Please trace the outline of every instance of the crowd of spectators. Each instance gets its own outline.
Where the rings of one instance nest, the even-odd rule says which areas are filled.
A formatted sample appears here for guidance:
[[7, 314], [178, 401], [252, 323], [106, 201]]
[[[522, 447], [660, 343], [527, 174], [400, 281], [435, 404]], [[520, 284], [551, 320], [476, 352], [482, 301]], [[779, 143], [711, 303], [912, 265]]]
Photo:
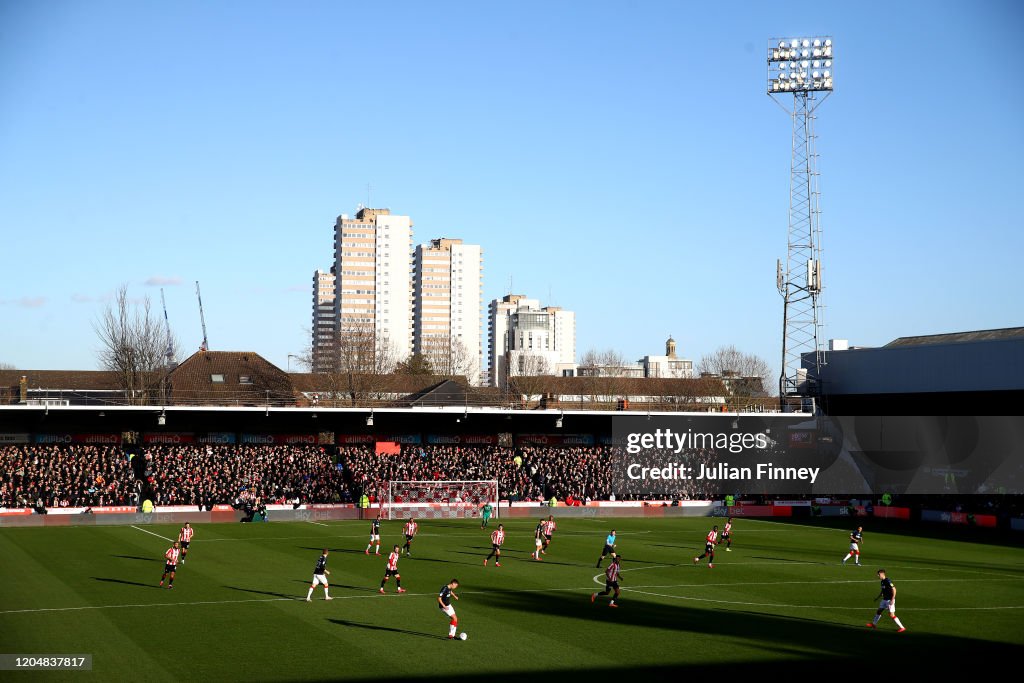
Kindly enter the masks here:
[[[239, 444], [222, 445], [188, 444], [129, 447], [79, 444], [0, 445], [0, 508], [79, 508], [140, 505], [143, 495], [157, 506], [184, 505], [207, 509], [226, 504], [245, 510], [270, 504], [355, 503], [364, 493], [372, 500], [387, 496], [388, 482], [423, 480], [497, 480], [502, 499], [530, 501], [653, 500], [709, 499], [723, 494], [717, 482], [682, 480], [656, 482], [631, 480], [623, 475], [623, 463], [631, 461], [619, 446], [521, 446], [403, 445], [398, 453], [376, 453], [373, 445], [329, 447]], [[955, 491], [932, 499], [918, 496], [914, 503], [941, 509], [987, 512], [1011, 506], [1016, 511], [1017, 498], [1010, 496], [958, 496]], [[662, 461], [686, 464], [693, 472], [720, 459], [712, 450], [692, 450], [679, 453], [665, 452]]]
[[[626, 459], [621, 448], [609, 446], [538, 446], [510, 447], [496, 446], [403, 445], [400, 453], [379, 455], [364, 447], [339, 448], [339, 458], [350, 475], [350, 481], [357, 494], [365, 493], [372, 499], [385, 495], [389, 481], [458, 480], [498, 480], [501, 497], [516, 501], [578, 500], [584, 503], [591, 500], [652, 500], [697, 498], [705, 490], [694, 482], [666, 482], [666, 486], [641, 485], [622, 476], [621, 464]], [[710, 463], [714, 455], [709, 451], [694, 451], [682, 454], [671, 454], [670, 460], [685, 462], [693, 467], [701, 462]]]
[[194, 505], [207, 508], [219, 504], [244, 505], [248, 502], [270, 504], [329, 503], [352, 502], [341, 471], [335, 465], [331, 455], [322, 447], [271, 445], [211, 445], [196, 444], [146, 447], [139, 453], [146, 461], [153, 478], [152, 485], [155, 505]]
[[353, 502], [341, 471], [325, 449], [297, 446], [249, 445], [195, 445], [149, 446], [136, 450], [126, 450], [120, 447], [70, 444], [37, 444], [0, 446], [0, 507], [67, 508], [138, 505], [142, 495], [158, 506], [187, 505], [209, 508], [219, 504], [230, 504], [241, 508], [251, 504], [288, 504]]
[[0, 507], [30, 507], [38, 509], [99, 506], [134, 505], [137, 501], [133, 475], [127, 465], [128, 458], [120, 447], [70, 444], [66, 445], [39, 444], [35, 445], [0, 445]]

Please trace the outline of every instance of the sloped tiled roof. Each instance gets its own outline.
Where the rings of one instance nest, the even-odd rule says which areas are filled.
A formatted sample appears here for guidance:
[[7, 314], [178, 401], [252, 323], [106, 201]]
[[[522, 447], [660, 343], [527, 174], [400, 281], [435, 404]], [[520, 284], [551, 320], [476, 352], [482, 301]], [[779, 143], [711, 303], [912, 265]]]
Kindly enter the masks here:
[[22, 376], [27, 377], [28, 387], [34, 389], [83, 390], [116, 390], [120, 388], [116, 373], [108, 371], [52, 370], [0, 370], [0, 387], [17, 389]]
[[[171, 371], [168, 380], [171, 402], [180, 405], [263, 405], [267, 402], [278, 405], [295, 405], [295, 391], [287, 373], [254, 352], [234, 351], [198, 351]], [[214, 375], [223, 377], [223, 381], [214, 382]]]

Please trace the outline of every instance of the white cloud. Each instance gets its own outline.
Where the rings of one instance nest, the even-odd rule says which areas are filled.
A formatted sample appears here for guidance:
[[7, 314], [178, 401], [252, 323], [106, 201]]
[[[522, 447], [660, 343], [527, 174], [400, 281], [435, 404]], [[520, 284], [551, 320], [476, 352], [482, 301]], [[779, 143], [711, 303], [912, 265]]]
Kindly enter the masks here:
[[16, 299], [0, 299], [0, 305], [12, 305], [24, 308], [38, 308], [46, 304], [47, 298], [40, 296], [33, 297], [27, 296]]
[[181, 278], [177, 276], [166, 277], [164, 276], [152, 276], [146, 280], [144, 284], [147, 286], [177, 286], [182, 284]]

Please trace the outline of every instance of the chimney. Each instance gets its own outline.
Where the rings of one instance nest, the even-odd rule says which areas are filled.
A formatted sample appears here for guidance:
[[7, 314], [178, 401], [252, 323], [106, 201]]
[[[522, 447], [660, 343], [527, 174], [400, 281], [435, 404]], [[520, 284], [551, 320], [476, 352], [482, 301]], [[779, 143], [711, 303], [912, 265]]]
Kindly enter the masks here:
[[19, 381], [19, 391], [20, 403], [27, 403], [28, 386], [27, 377], [23, 375]]

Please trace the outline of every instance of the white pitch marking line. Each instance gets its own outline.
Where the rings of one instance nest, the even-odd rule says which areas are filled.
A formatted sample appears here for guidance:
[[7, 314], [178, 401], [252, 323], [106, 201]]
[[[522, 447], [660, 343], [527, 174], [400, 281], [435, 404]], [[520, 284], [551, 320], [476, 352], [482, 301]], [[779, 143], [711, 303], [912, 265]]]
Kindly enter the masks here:
[[330, 525], [328, 525], [323, 523], [312, 521], [307, 520], [308, 524], [312, 524], [326, 527]]
[[[252, 599], [166, 603], [99, 605], [72, 607], [36, 608], [0, 611], [0, 615], [128, 608], [168, 607], [279, 602], [303, 602], [304, 598], [297, 596], [259, 599]], [[737, 605], [779, 608], [849, 610], [870, 611], [870, 606], [847, 607], [843, 606], [797, 605], [735, 601], [669, 595], [640, 590], [633, 588], [623, 588], [622, 590], [664, 598]], [[904, 608], [900, 611], [972, 611], [1011, 610], [1024, 609], [1023, 606], [965, 607]], [[590, 592], [591, 588], [546, 588], [503, 591], [462, 591], [463, 594], [541, 593], [585, 591]], [[365, 599], [380, 598], [377, 594], [363, 595], [335, 596], [334, 600]], [[434, 597], [436, 593], [407, 593], [405, 597]], [[399, 594], [389, 594], [384, 597], [399, 598]]]
[[[0, 611], [0, 615], [47, 612], [58, 612], [126, 608], [168, 607], [183, 606], [259, 603], [283, 601], [304, 602], [304, 598], [300, 596], [257, 599], [252, 599], [166, 603], [98, 605], [73, 607], [35, 608]], [[509, 593], [516, 593], [586, 591], [591, 589], [585, 588], [576, 588], [531, 589], [508, 591], [461, 591], [462, 594]], [[375, 593], [363, 595], [333, 596], [333, 600], [368, 599], [379, 599], [381, 595]], [[437, 593], [406, 593], [404, 597], [434, 597]], [[399, 598], [399, 593], [385, 594], [384, 597]]]
[[135, 529], [170, 542], [174, 542], [173, 539], [165, 537], [134, 525], [130, 527]]
[[[871, 607], [857, 607], [810, 605], [800, 605], [738, 601], [682, 596], [675, 596], [622, 587], [621, 591], [630, 591], [642, 594], [672, 599], [747, 606], [753, 606], [779, 608], [806, 609], [854, 610], [870, 611]], [[902, 608], [901, 612], [934, 611], [998, 610], [1024, 609], [1024, 606], [997, 606], [995, 607], [936, 607], [914, 608]]]

